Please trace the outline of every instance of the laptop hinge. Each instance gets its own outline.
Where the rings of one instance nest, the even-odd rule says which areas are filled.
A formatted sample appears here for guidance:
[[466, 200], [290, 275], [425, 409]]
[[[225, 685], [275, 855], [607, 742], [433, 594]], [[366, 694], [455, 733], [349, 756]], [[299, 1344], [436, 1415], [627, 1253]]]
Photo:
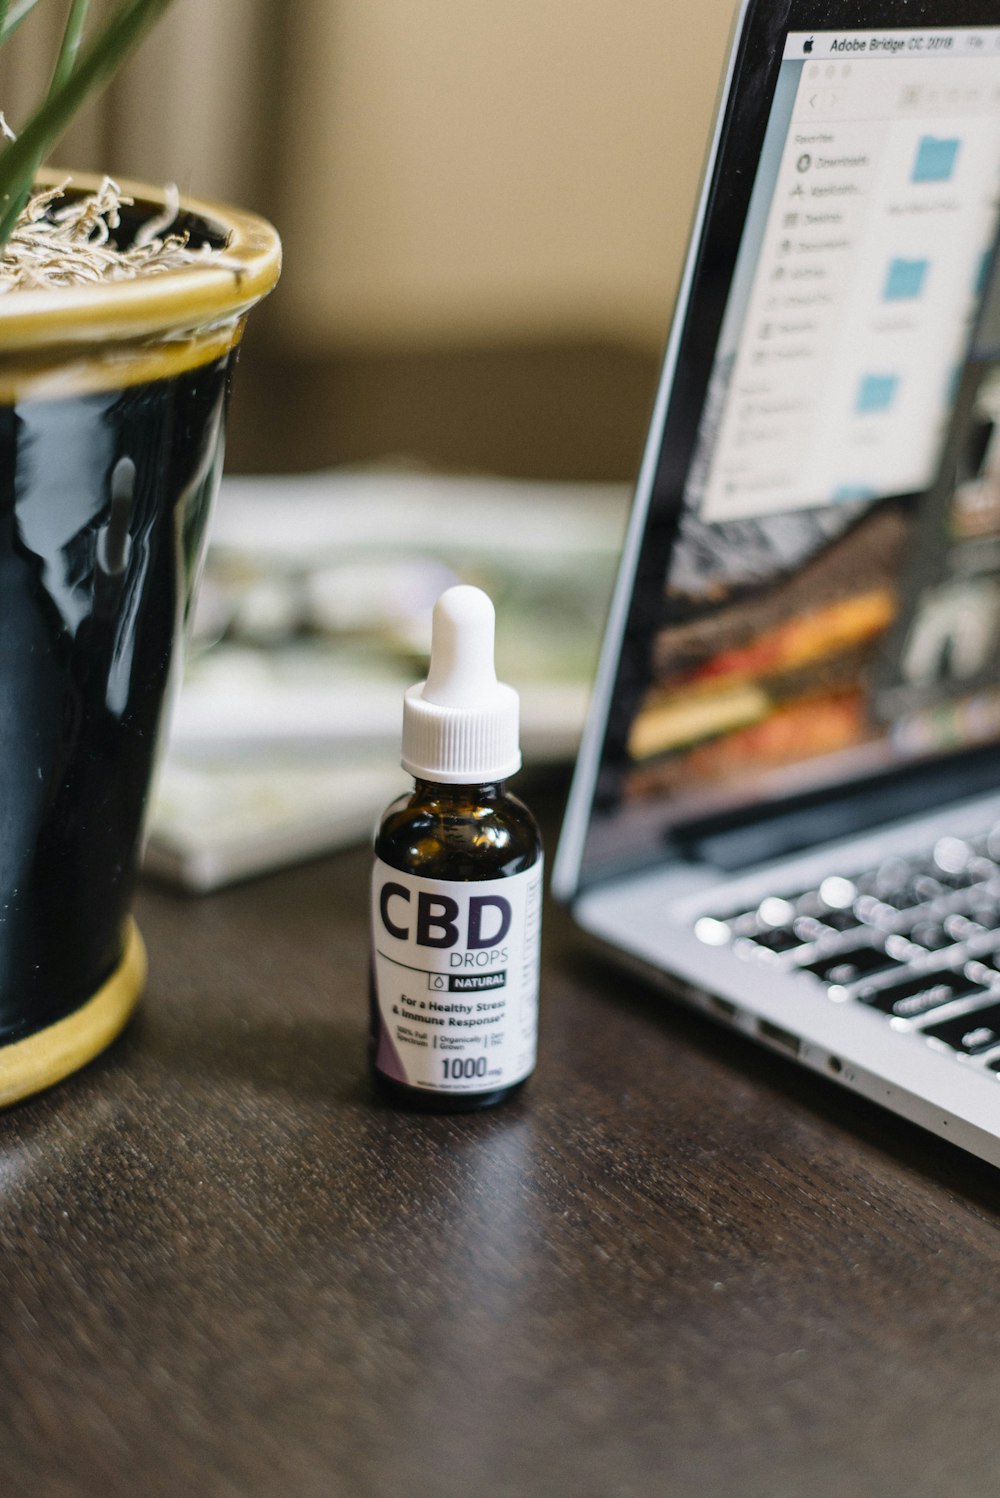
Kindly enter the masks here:
[[946, 763], [905, 768], [841, 790], [785, 802], [766, 810], [756, 809], [753, 815], [722, 816], [670, 829], [669, 840], [681, 856], [733, 871], [868, 830], [1000, 788], [1000, 757], [993, 747]]

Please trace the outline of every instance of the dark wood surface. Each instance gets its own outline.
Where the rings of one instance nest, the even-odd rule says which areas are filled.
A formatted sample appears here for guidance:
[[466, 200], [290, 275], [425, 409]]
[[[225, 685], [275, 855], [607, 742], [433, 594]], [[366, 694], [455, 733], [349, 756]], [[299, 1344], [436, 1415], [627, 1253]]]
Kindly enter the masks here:
[[[461, 1117], [403, 1115], [372, 1100], [364, 1073], [368, 854], [357, 850], [198, 901], [146, 887], [137, 904], [153, 970], [141, 1015], [109, 1053], [76, 1078], [0, 1119], [0, 1489], [6, 1498], [125, 1494], [489, 1498], [733, 1495], [737, 1498], [993, 1495], [1000, 1469], [997, 1173], [658, 998], [585, 955], [563, 912], [547, 911], [541, 1066], [523, 1095], [494, 1113]], [[550, 793], [542, 809], [553, 826], [559, 796]]]

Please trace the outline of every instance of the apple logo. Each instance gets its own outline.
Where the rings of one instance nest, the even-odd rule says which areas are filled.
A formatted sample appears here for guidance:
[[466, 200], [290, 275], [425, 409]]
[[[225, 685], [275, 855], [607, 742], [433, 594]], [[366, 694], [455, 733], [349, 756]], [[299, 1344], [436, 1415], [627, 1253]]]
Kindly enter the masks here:
[[803, 46], [804, 53], [808, 54], [813, 51], [814, 42], [812, 37], [805, 39]]

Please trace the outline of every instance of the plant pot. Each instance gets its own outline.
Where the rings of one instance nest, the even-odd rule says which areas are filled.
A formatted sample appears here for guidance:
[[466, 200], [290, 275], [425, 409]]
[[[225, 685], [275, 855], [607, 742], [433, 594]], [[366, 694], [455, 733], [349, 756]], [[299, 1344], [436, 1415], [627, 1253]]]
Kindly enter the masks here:
[[[0, 295], [0, 1059], [0, 1103], [11, 1103], [62, 1078], [100, 1052], [124, 1026], [145, 984], [145, 953], [130, 914], [151, 776], [222, 462], [225, 414], [235, 356], [248, 311], [278, 279], [281, 246], [272, 227], [252, 215], [187, 200], [180, 222], [225, 248], [225, 260], [119, 283]], [[126, 183], [122, 190], [136, 199], [135, 224], [161, 211], [161, 195]], [[76, 178], [73, 191], [93, 190], [96, 180]]]

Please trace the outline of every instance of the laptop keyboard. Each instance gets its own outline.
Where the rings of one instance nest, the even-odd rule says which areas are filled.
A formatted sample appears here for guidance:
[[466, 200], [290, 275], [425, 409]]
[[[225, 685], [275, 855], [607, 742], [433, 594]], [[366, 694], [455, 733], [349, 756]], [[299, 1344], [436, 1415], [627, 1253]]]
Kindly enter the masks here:
[[889, 857], [873, 868], [828, 876], [817, 887], [764, 898], [758, 906], [723, 917], [701, 917], [695, 933], [709, 945], [730, 945], [737, 955], [812, 975], [835, 1001], [861, 1003], [884, 1015], [896, 1030], [919, 1030], [932, 1045], [1000, 1073], [1000, 824], [977, 838], [944, 837], [915, 858]]

